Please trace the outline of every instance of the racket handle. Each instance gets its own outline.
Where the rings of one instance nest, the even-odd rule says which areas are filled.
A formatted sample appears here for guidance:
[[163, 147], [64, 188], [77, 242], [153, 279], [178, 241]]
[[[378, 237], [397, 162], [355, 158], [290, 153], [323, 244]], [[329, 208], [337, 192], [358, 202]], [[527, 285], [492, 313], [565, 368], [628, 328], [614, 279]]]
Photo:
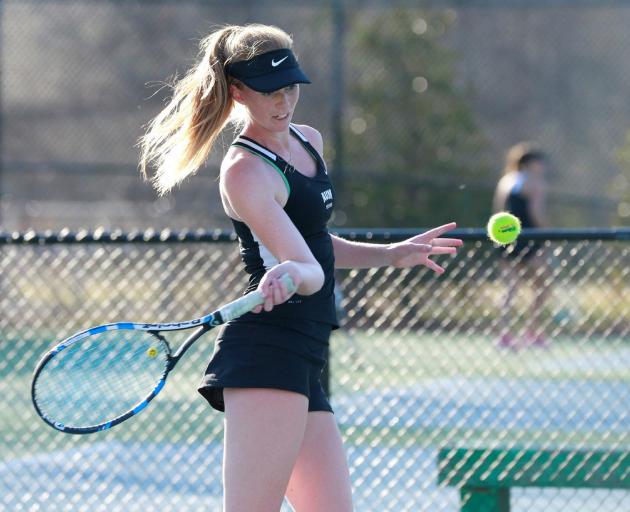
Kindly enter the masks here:
[[[262, 295], [259, 291], [255, 290], [246, 295], [224, 306], [218, 311], [224, 323], [239, 317], [255, 308], [255, 307], [264, 303], [264, 299]], [[294, 293], [297, 287], [295, 285], [289, 274], [283, 274], [279, 279], [285, 286], [289, 293]]]

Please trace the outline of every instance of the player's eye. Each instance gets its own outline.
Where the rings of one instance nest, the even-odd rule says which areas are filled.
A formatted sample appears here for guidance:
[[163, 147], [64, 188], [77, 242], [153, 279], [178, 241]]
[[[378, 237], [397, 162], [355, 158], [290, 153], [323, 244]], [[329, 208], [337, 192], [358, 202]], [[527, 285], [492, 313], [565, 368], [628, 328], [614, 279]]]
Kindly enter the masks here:
[[269, 97], [275, 95], [276, 93], [280, 93], [284, 92], [286, 93], [290, 93], [294, 91], [298, 88], [298, 84], [292, 84], [280, 89], [275, 91], [269, 92], [261, 92], [260, 94], [264, 96], [265, 97]]

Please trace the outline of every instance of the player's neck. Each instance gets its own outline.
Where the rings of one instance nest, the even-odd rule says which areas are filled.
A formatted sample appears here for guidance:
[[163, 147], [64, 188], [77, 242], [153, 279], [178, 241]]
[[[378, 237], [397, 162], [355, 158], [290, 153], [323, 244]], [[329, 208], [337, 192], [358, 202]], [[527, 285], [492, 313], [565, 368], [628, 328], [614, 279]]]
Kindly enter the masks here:
[[277, 152], [289, 147], [290, 143], [290, 136], [289, 129], [281, 131], [272, 131], [257, 125], [250, 125], [245, 127], [241, 134], [250, 138], [270, 149]]

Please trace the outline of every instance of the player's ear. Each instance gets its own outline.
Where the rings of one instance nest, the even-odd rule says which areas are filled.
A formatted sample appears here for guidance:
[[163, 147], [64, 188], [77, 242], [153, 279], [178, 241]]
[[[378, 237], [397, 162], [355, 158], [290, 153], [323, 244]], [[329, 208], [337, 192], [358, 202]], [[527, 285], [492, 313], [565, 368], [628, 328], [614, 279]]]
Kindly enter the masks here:
[[237, 82], [232, 82], [229, 86], [229, 91], [230, 95], [234, 101], [240, 104], [244, 103], [242, 92], [242, 90], [239, 83]]

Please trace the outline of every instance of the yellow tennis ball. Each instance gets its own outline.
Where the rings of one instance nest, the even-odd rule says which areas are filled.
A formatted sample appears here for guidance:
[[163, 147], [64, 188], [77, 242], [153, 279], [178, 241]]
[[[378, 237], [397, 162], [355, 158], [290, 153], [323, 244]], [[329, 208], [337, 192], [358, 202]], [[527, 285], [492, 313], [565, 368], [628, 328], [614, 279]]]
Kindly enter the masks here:
[[487, 236], [494, 242], [501, 245], [506, 245], [515, 241], [521, 232], [521, 222], [517, 217], [507, 212], [500, 212], [493, 215], [489, 220], [487, 227]]
[[157, 348], [153, 347], [152, 347], [148, 349], [147, 353], [148, 357], [153, 358], [154, 358], [158, 355], [158, 351]]

